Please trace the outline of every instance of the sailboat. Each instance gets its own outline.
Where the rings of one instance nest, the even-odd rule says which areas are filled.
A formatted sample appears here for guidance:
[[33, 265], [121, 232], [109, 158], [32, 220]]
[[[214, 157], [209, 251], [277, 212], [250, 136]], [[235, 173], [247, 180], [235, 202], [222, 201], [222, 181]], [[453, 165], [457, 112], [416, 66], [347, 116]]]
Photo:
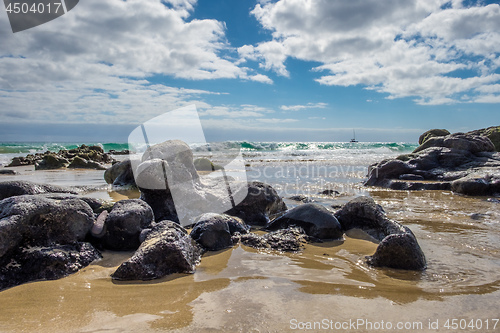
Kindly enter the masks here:
[[355, 137], [355, 131], [353, 128], [353, 137], [350, 141], [351, 143], [355, 143], [358, 142]]

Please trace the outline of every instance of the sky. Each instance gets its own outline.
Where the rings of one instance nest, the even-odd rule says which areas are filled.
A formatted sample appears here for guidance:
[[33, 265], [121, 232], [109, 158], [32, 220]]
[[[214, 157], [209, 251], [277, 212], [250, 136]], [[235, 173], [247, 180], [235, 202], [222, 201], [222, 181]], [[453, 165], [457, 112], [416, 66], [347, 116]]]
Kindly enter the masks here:
[[358, 141], [415, 142], [421, 133], [432, 128], [445, 128], [453, 132], [466, 131], [500, 124], [500, 6], [497, 1], [425, 0], [163, 0], [82, 0], [68, 13], [50, 22], [13, 34], [4, 6], [0, 10], [0, 141], [124, 142], [135, 127], [166, 112], [190, 105], [196, 106], [207, 141], [241, 140], [254, 141], [350, 141], [354, 128]]

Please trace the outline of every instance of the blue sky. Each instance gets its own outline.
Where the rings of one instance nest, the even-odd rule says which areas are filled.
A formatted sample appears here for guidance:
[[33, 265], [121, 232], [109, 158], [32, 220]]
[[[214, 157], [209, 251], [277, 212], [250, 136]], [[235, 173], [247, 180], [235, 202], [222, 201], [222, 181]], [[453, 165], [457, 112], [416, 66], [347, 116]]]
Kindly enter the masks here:
[[396, 0], [381, 1], [307, 0], [168, 0], [85, 0], [65, 15], [46, 24], [13, 34], [3, 8], [0, 15], [0, 141], [126, 141], [130, 131], [139, 124], [170, 110], [193, 104], [197, 107], [207, 140], [294, 141], [349, 141], [354, 128], [360, 141], [416, 141], [420, 133], [430, 128], [446, 128], [453, 132], [470, 130], [500, 124], [500, 6], [494, 1]]

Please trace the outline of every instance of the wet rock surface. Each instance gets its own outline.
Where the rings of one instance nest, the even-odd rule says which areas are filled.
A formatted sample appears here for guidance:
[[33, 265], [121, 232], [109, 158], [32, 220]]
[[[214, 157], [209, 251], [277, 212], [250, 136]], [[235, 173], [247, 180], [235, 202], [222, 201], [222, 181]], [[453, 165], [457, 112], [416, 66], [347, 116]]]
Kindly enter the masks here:
[[74, 272], [100, 257], [99, 253], [91, 244], [83, 243], [95, 220], [95, 216], [91, 207], [84, 201], [70, 194], [19, 195], [0, 200], [0, 261], [3, 265], [0, 274], [0, 285], [4, 288], [30, 281], [59, 278]]
[[261, 182], [254, 181], [248, 183], [248, 193], [244, 200], [239, 203], [233, 208], [226, 212], [227, 214], [241, 218], [247, 225], [266, 226], [270, 220], [284, 213], [287, 209], [286, 205], [276, 191], [276, 190], [269, 185]]
[[302, 228], [296, 227], [292, 227], [290, 228], [277, 230], [263, 235], [258, 235], [254, 233], [250, 233], [242, 235], [237, 235], [235, 242], [239, 241], [244, 245], [257, 249], [270, 250], [285, 252], [296, 252], [302, 250], [307, 242], [316, 242], [320, 240], [309, 237]]
[[343, 235], [342, 227], [332, 211], [319, 204], [309, 203], [307, 204], [300, 205], [288, 211], [284, 214], [271, 222], [266, 229], [273, 231], [280, 229], [285, 229], [292, 226], [301, 227], [305, 232], [309, 236], [321, 239], [340, 239]]
[[201, 249], [197, 243], [189, 236], [186, 230], [176, 223], [171, 221], [163, 221], [154, 225], [139, 248], [131, 258], [120, 265], [116, 271], [112, 274], [112, 278], [118, 280], [148, 280], [160, 278], [175, 273], [193, 273], [201, 258]]
[[138, 248], [141, 242], [140, 237], [142, 230], [150, 228], [151, 224], [154, 220], [154, 215], [150, 205], [139, 199], [129, 199], [116, 202], [103, 221], [103, 226], [96, 225], [95, 235], [100, 235], [99, 242], [103, 248], [113, 250], [134, 250]]
[[426, 139], [412, 154], [402, 155], [394, 159], [384, 160], [369, 167], [368, 181], [364, 185], [385, 187], [397, 190], [451, 190], [460, 194], [481, 196], [488, 195], [496, 195], [500, 194], [498, 182], [500, 166], [500, 153], [495, 151], [495, 146], [488, 137], [469, 132], [471, 133], [457, 133], [444, 136], [437, 136]]
[[205, 249], [211, 251], [215, 251], [234, 246], [232, 237], [235, 233], [244, 234], [248, 233], [250, 229], [241, 219], [224, 214], [207, 213], [202, 215], [196, 223], [191, 231], [190, 236], [196, 241]]
[[45, 246], [39, 246], [18, 248], [9, 255], [0, 258], [0, 290], [8, 288], [28, 282], [40, 280], [53, 280], [62, 278], [76, 272], [102, 257], [100, 253], [90, 243], [78, 242], [73, 244]]
[[373, 266], [380, 267], [385, 267], [410, 270], [422, 270], [426, 268], [426, 259], [424, 254], [420, 247], [416, 238], [410, 229], [392, 220], [388, 219], [382, 207], [374, 202], [372, 198], [363, 196], [354, 199], [347, 203], [342, 209], [335, 213], [335, 215], [345, 231], [355, 228], [359, 228], [380, 242], [374, 255], [367, 257], [367, 263]]
[[47, 193], [67, 193], [76, 194], [76, 192], [68, 188], [63, 187], [54, 185], [40, 184], [27, 181], [8, 181], [4, 182], [0, 182], [0, 200], [10, 197], [14, 196], [25, 195], [31, 195]]

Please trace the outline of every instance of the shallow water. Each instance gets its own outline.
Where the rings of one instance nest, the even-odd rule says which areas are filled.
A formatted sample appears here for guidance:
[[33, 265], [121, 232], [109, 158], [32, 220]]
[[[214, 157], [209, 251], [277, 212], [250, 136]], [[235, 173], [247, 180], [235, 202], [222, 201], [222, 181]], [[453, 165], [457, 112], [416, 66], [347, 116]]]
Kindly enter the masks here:
[[[0, 292], [0, 332], [159, 332], [170, 331], [193, 332], [278, 332], [311, 327], [311, 331], [345, 331], [360, 332], [387, 331], [389, 322], [395, 331], [400, 322], [404, 331], [442, 332], [463, 331], [500, 332], [500, 322], [493, 330], [494, 320], [499, 318], [500, 280], [500, 203], [455, 195], [450, 192], [431, 191], [401, 192], [362, 187], [359, 183], [364, 178], [363, 173], [315, 175], [309, 171], [308, 177], [270, 173], [264, 175], [263, 168], [269, 166], [274, 171], [295, 162], [269, 163], [254, 161], [248, 169], [248, 178], [265, 181], [280, 189], [281, 194], [289, 194], [282, 187], [288, 183], [291, 192], [310, 188], [309, 195], [323, 205], [339, 205], [358, 195], [370, 195], [383, 206], [389, 216], [412, 229], [427, 257], [429, 267], [423, 273], [368, 267], [363, 257], [373, 254], [377, 245], [361, 232], [352, 231], [341, 241], [305, 245], [303, 252], [288, 254], [259, 251], [239, 245], [227, 250], [205, 254], [194, 275], [175, 275], [164, 279], [146, 282], [118, 283], [111, 280], [110, 275], [131, 253], [104, 252], [104, 259], [62, 280], [29, 283]], [[48, 183], [95, 186], [95, 190], [84, 194], [115, 200], [137, 196], [137, 192], [116, 192], [102, 183], [102, 171], [61, 171], [34, 173], [28, 170], [22, 174], [1, 179], [34, 179]], [[445, 328], [446, 320], [454, 319], [474, 320], [473, 325], [460, 329]], [[335, 185], [341, 194], [333, 196], [316, 195], [329, 184]], [[339, 165], [325, 162], [310, 166], [313, 170], [322, 164], [332, 168]], [[290, 207], [298, 203], [291, 200], [285, 200]]]

